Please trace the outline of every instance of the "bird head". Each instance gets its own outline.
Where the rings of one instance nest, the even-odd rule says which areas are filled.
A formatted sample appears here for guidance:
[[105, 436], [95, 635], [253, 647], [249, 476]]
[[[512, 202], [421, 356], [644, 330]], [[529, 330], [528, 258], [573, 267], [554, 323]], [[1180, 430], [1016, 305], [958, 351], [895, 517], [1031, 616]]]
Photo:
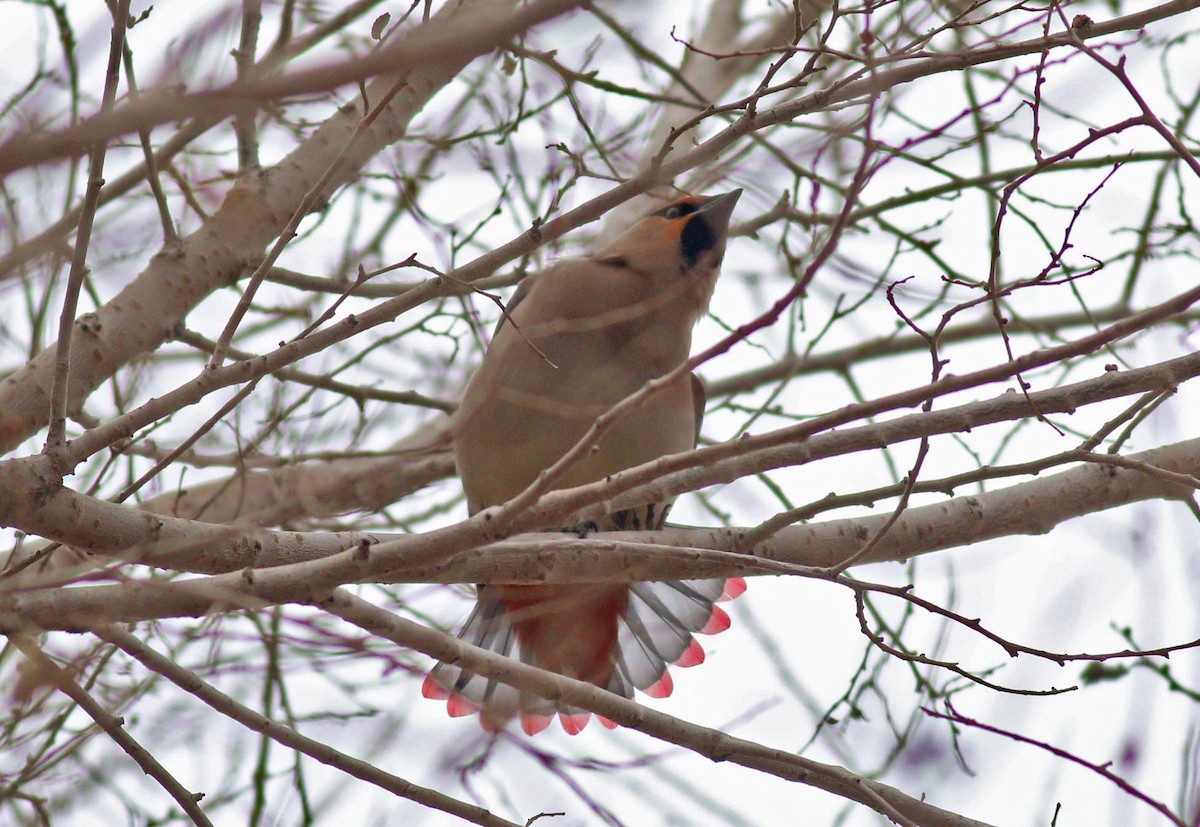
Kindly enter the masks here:
[[731, 214], [743, 191], [736, 190], [713, 196], [689, 196], [678, 199], [641, 219], [594, 257], [601, 263], [628, 269], [654, 282], [653, 287], [692, 296], [697, 301], [696, 316], [701, 315], [706, 309], [724, 254]]

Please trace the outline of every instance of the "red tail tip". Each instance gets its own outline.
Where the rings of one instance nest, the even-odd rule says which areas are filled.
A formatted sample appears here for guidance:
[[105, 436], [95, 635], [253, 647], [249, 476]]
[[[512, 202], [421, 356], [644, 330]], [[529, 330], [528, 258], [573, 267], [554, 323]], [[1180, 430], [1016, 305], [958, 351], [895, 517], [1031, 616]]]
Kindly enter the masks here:
[[699, 642], [693, 638], [689, 646], [679, 658], [673, 664], [681, 668], [686, 668], [702, 664], [705, 660], [705, 653], [703, 648]]
[[532, 736], [546, 729], [553, 719], [553, 715], [542, 715], [530, 713], [522, 713], [521, 718], [522, 727], [527, 735]]
[[714, 605], [712, 609], [712, 613], [706, 624], [699, 632], [703, 634], [716, 634], [729, 628], [731, 624], [730, 618], [726, 612], [718, 606]]
[[645, 689], [644, 692], [649, 696], [655, 698], [665, 698], [670, 696], [673, 691], [673, 680], [668, 672], [665, 671], [659, 680]]
[[478, 707], [473, 703], [464, 697], [456, 693], [449, 695], [447, 702], [447, 708], [448, 714], [452, 717], [462, 717], [470, 715], [478, 711]]
[[572, 714], [560, 712], [559, 717], [562, 727], [567, 734], [571, 735], [575, 735], [582, 731], [586, 726], [590, 717], [589, 713], [576, 713]]
[[597, 717], [601, 724], [605, 727], [609, 729], [615, 729], [619, 726], [617, 723], [605, 717], [597, 715]]
[[432, 673], [426, 676], [422, 686], [422, 694], [425, 698], [437, 700], [446, 700], [450, 698], [451, 693], [437, 681]]
[[717, 599], [720, 601], [727, 601], [735, 599], [746, 591], [747, 585], [746, 580], [741, 577], [734, 577], [726, 580], [722, 595]]

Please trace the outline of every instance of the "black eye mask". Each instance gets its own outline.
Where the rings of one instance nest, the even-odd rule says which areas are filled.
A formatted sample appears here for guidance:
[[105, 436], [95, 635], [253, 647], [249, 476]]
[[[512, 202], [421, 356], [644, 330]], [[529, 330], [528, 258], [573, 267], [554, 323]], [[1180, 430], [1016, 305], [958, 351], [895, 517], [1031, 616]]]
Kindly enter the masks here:
[[703, 254], [714, 247], [716, 243], [716, 237], [708, 222], [703, 216], [698, 216], [687, 221], [683, 229], [680, 240], [681, 250], [689, 266], [694, 265]]

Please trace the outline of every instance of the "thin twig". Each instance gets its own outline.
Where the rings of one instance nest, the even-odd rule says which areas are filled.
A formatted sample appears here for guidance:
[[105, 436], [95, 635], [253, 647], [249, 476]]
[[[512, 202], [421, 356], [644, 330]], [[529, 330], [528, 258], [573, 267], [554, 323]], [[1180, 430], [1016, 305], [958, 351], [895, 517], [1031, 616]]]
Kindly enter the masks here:
[[154, 673], [161, 675], [211, 708], [248, 728], [331, 767], [399, 796], [486, 827], [520, 827], [514, 823], [496, 816], [485, 809], [460, 801], [437, 791], [420, 786], [380, 769], [369, 762], [354, 758], [326, 744], [308, 737], [249, 708], [209, 684], [194, 673], [148, 647], [141, 639], [118, 626], [105, 626], [93, 630], [96, 636], [116, 646]]
[[[65, 434], [72, 337], [76, 318], [78, 298], [87, 270], [87, 256], [95, 214], [104, 182], [103, 173], [107, 142], [101, 139], [91, 147], [87, 188], [78, 225], [72, 261], [60, 316], [50, 400], [49, 424], [45, 447], [47, 453], [56, 452], [65, 442]], [[119, 0], [112, 9], [113, 25], [105, 85], [100, 110], [105, 114], [112, 112], [119, 80], [121, 60], [125, 46], [125, 38], [130, 0]]]
[[946, 703], [949, 715], [922, 706], [922, 710], [926, 715], [1000, 735], [1018, 742], [1032, 745], [1091, 770], [1118, 786], [1122, 791], [1147, 804], [1167, 818], [1178, 827], [1189, 827], [1181, 818], [1170, 811], [1166, 805], [1152, 799], [1146, 794], [1110, 770], [1112, 763], [1096, 764], [1048, 743], [1036, 740], [962, 715], [955, 710], [948, 699]]
[[68, 673], [51, 660], [31, 638], [19, 634], [8, 636], [14, 645], [65, 694], [90, 716], [103, 731], [150, 776], [169, 793], [196, 825], [212, 827], [212, 823], [197, 804], [201, 796], [186, 789], [143, 747], [125, 730], [123, 719], [111, 715], [80, 686]]

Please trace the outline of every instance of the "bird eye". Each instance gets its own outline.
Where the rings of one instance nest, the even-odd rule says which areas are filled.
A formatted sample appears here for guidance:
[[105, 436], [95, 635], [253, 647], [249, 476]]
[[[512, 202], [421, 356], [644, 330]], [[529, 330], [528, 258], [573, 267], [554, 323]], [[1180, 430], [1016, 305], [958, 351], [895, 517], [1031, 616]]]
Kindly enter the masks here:
[[696, 212], [696, 207], [693, 203], [686, 201], [682, 201], [671, 205], [662, 212], [663, 217], [669, 220], [677, 219], [689, 214]]

